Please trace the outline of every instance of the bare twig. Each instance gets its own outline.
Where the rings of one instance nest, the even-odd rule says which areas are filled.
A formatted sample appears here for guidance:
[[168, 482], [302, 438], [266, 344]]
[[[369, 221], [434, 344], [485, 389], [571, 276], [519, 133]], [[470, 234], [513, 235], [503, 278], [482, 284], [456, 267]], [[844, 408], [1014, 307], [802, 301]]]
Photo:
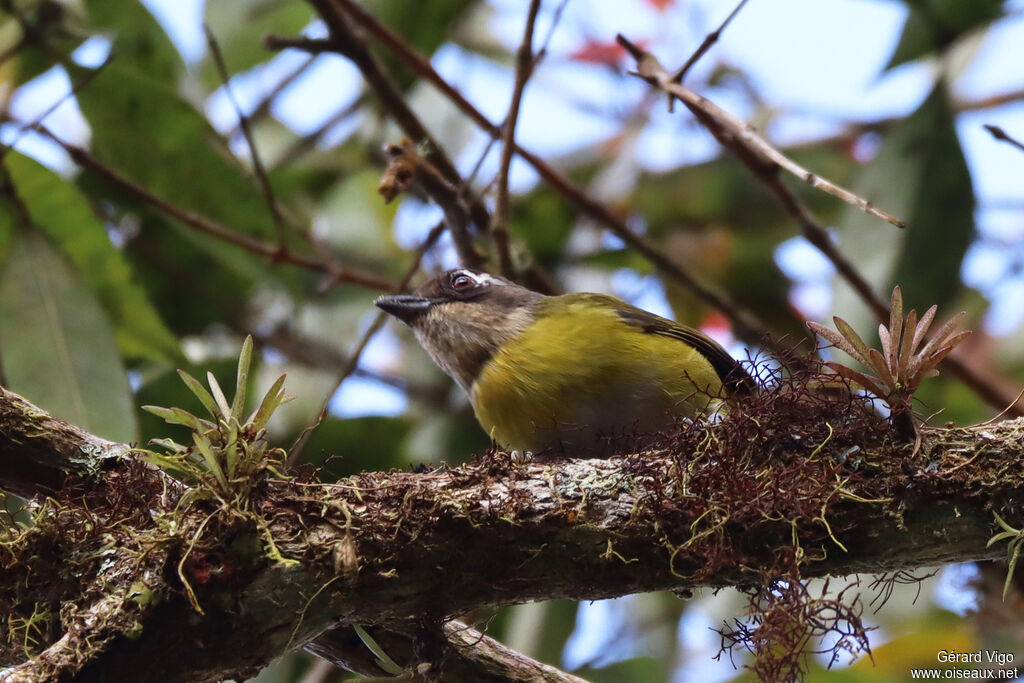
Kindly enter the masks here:
[[460, 191], [460, 186], [452, 185], [425, 156], [421, 155], [412, 142], [404, 139], [401, 144], [390, 144], [386, 150], [389, 157], [388, 166], [377, 189], [387, 203], [391, 202], [397, 195], [408, 190], [414, 184], [418, 186], [441, 207], [445, 215], [446, 222], [449, 227], [458, 225], [465, 226], [470, 222], [469, 208], [464, 201], [465, 192]]
[[326, 52], [337, 52], [337, 47], [336, 42], [330, 39], [299, 37], [294, 38], [281, 36], [271, 34], [264, 37], [264, 47], [271, 50], [296, 49], [309, 53], [311, 55], [317, 55]]
[[[741, 0], [718, 28], [706, 36], [699, 47], [671, 77], [672, 82], [681, 83], [689, 71], [704, 54], [720, 39], [720, 35], [724, 30], [732, 21], [744, 6], [748, 0]], [[670, 112], [672, 103], [670, 98]]]
[[[463, 181], [454, 164], [408, 105], [403, 94], [391, 79], [385, 67], [372, 53], [361, 37], [351, 29], [349, 17], [349, 3], [336, 0], [309, 0], [328, 26], [334, 50], [349, 59], [361, 72], [367, 83], [377, 96], [381, 103], [408, 137], [423, 150], [423, 155], [451, 185], [458, 185]], [[486, 259], [475, 246], [466, 224], [452, 224], [448, 226], [460, 258], [464, 264], [474, 267], [480, 267]], [[482, 202], [477, 201], [468, 206], [471, 219], [480, 228], [486, 228], [490, 223], [489, 213]]]
[[[651, 56], [620, 35], [617, 40], [637, 59], [640, 77], [682, 101], [721, 143], [736, 155], [778, 198], [786, 210], [800, 225], [802, 234], [834, 264], [837, 270], [882, 322], [890, 318], [888, 303], [875, 293], [870, 284], [838, 249], [829, 237], [826, 230], [816, 221], [810, 211], [783, 183], [777, 171], [779, 166], [774, 158], [766, 155], [759, 137], [744, 124], [705, 99], [671, 80], [667, 71]], [[956, 358], [949, 357], [943, 362], [945, 367], [993, 407], [1001, 409], [1011, 406], [1008, 410], [1015, 415], [1024, 415], [1024, 408], [1018, 407], [1016, 401], [1002, 392]]]
[[364, 103], [364, 96], [359, 96], [343, 107], [314, 131], [298, 139], [282, 153], [275, 162], [275, 167], [288, 165], [309, 151], [314, 150], [322, 138], [336, 126], [357, 112]]
[[[750, 312], [724, 294], [703, 283], [682, 264], [672, 259], [647, 238], [634, 232], [605, 206], [589, 196], [552, 168], [541, 158], [513, 141], [514, 150], [551, 186], [575, 205], [582, 212], [609, 229], [665, 275], [693, 292], [695, 296], [722, 312], [734, 323], [740, 336], [749, 340], [766, 340], [770, 337], [767, 328]], [[477, 125], [494, 139], [502, 138], [502, 128], [492, 122], [436, 72], [428, 60], [411, 47], [399, 36], [382, 25], [359, 5], [349, 0], [333, 0], [363, 28], [393, 51], [415, 73], [432, 84]]]
[[[261, 119], [267, 115], [276, 99], [311, 67], [316, 60], [316, 55], [308, 55], [310, 56], [282, 78], [265, 94], [248, 115], [250, 123]], [[226, 137], [230, 140], [241, 131], [240, 121], [239, 124], [228, 133]]]
[[984, 124], [984, 128], [991, 134], [994, 139], [1006, 142], [1024, 152], [1024, 143], [1007, 134], [1001, 127], [990, 124]]
[[502, 274], [508, 277], [514, 277], [514, 265], [510, 256], [508, 227], [509, 205], [509, 173], [514, 147], [515, 132], [524, 89], [527, 81], [532, 73], [534, 60], [532, 45], [536, 18], [541, 4], [540, 0], [531, 0], [522, 40], [516, 52], [516, 67], [514, 87], [508, 114], [505, 121], [502, 139], [502, 149], [499, 167], [496, 207], [492, 218], [491, 231], [497, 253]]
[[248, 117], [242, 109], [233, 92], [230, 82], [230, 76], [219, 45], [208, 24], [204, 23], [203, 27], [211, 54], [227, 95], [238, 117], [238, 124], [242, 131], [249, 149], [255, 175], [275, 226], [278, 240], [278, 248], [282, 251], [287, 251], [287, 224], [280, 206], [276, 199], [274, 192], [254, 139]]
[[0, 145], [0, 160], [19, 143], [24, 136], [41, 124], [64, 103], [75, 96], [90, 83], [113, 60], [113, 53], [107, 55], [106, 59], [94, 69], [88, 70], [84, 76], [66, 93], [60, 97], [56, 101], [33, 120], [20, 126], [18, 133], [8, 145]]
[[[317, 418], [313, 423], [304, 429], [289, 450], [287, 463], [294, 464], [302, 452], [311, 435], [323, 422], [326, 418], [330, 401], [347, 378], [355, 372], [363, 352], [371, 340], [386, 322], [387, 313], [379, 312], [350, 353], [346, 364], [342, 369], [333, 386], [326, 395]], [[418, 249], [414, 258], [397, 287], [392, 290], [397, 293], [405, 290], [418, 270], [424, 256], [434, 245], [444, 232], [445, 224], [441, 223], [431, 230]]]
[[286, 250], [282, 251], [278, 246], [236, 231], [200, 215], [177, 206], [155, 195], [106, 166], [84, 149], [63, 140], [40, 124], [33, 128], [62, 147], [75, 163], [106, 179], [133, 196], [192, 229], [249, 251], [266, 257], [275, 263], [280, 262], [323, 273], [333, 282], [344, 282], [378, 290], [391, 290], [392, 283], [374, 274], [340, 266], [331, 261], [315, 259]]
[[546, 56], [548, 47], [559, 24], [569, 0], [561, 0], [553, 14], [550, 26], [540, 48], [536, 53], [533, 62], [532, 68], [536, 68], [537, 64]]
[[970, 100], [954, 99], [953, 104], [954, 111], [958, 112], [975, 111], [993, 108], [1024, 100], [1024, 88], [1018, 89]]
[[637, 76], [684, 103], [722, 145], [734, 153], [750, 165], [775, 166], [784, 169], [808, 184], [899, 227], [905, 226], [902, 221], [875, 207], [868, 201], [806, 169], [790, 159], [772, 146], [749, 125], [681, 84], [673, 81], [673, 76], [650, 54], [619, 34], [617, 40], [637, 62]]

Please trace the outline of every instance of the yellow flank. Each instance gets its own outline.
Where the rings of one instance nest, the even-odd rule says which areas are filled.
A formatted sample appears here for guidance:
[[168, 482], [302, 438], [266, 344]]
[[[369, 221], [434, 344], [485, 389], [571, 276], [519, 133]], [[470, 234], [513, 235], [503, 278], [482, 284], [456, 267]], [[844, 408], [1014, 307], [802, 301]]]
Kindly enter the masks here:
[[651, 433], [681, 417], [692, 417], [704, 411], [721, 392], [722, 383], [708, 360], [698, 351], [679, 339], [647, 332], [623, 320], [615, 310], [616, 298], [569, 294], [545, 300], [534, 321], [520, 336], [508, 342], [486, 363], [472, 387], [471, 400], [479, 423], [503, 447], [534, 451], [594, 449], [603, 437], [634, 433]]

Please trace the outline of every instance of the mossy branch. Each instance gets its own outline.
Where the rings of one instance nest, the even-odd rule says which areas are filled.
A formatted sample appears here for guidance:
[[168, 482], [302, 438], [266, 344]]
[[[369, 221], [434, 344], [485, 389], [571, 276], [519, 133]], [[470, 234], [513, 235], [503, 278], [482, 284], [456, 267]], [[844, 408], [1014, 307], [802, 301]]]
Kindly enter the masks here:
[[[2, 468], [4, 487], [26, 494], [50, 492], [53, 480], [32, 482], [33, 471], [67, 471], [74, 484], [47, 501], [34, 529], [4, 528], [0, 546], [0, 602], [7, 614], [33, 620], [32, 642], [0, 649], [16, 680], [96, 680], [160, 666], [167, 681], [213, 680], [250, 674], [289, 647], [314, 646], [325, 629], [356, 624], [422, 644], [424, 633], [434, 633], [434, 647], [416, 650], [417, 661], [397, 660], [402, 666], [430, 665], [444, 677], [445, 652], [456, 646], [439, 625], [472, 608], [554, 598], [597, 599], [642, 591], [728, 585], [759, 586], [798, 567], [800, 577], [878, 572], [1005, 556], [1005, 547], [985, 545], [996, 531], [993, 512], [1018, 527], [1024, 515], [1017, 502], [1024, 499], [1024, 421], [1014, 420], [962, 429], [922, 429], [920, 447], [890, 441], [888, 425], [872, 425], [869, 412], [781, 392], [734, 410], [720, 425], [684, 425], [664, 438], [663, 450], [623, 459], [518, 464], [499, 452], [468, 465], [425, 472], [364, 473], [333, 484], [266, 476], [252, 488], [247, 515], [211, 515], [224, 501], [169, 488], [164, 472], [143, 462], [124, 445], [105, 444], [90, 467], [76, 463], [99, 442], [8, 392], [0, 390], [0, 458], [11, 464], [23, 457], [51, 468]], [[176, 569], [179, 565], [205, 615], [197, 615]], [[275, 561], [264, 552], [269, 540], [288, 563]]]

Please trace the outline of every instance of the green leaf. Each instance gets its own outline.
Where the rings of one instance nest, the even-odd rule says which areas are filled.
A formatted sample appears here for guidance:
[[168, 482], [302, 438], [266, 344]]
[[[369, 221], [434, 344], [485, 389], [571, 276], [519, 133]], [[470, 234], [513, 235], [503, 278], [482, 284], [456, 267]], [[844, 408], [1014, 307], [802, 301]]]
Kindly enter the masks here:
[[111, 2], [107, 0], [88, 0], [87, 5], [90, 27], [94, 32], [113, 37], [111, 50], [119, 63], [128, 64], [158, 82], [173, 83], [183, 70], [184, 64], [176, 49], [161, 26], [141, 2]]
[[360, 625], [354, 625], [353, 627], [359, 638], [375, 656], [377, 665], [381, 667], [385, 672], [395, 675], [402, 674], [403, 670], [381, 647]]
[[236, 390], [231, 407], [231, 415], [236, 422], [241, 422], [245, 401], [247, 384], [252, 355], [253, 340], [251, 335], [247, 335], [243, 343], [239, 358], [236, 379]]
[[179, 369], [177, 371], [182, 380], [188, 388], [200, 401], [214, 419], [218, 419], [219, 412], [217, 404], [210, 392], [195, 378], [185, 370]]
[[13, 245], [0, 279], [0, 361], [6, 386], [61, 418], [105, 438], [125, 442], [136, 440], [137, 430], [133, 397], [109, 321], [99, 303], [72, 265], [59, 255], [42, 235], [32, 229], [19, 229], [13, 236]]
[[[897, 282], [901, 287], [905, 309], [923, 310], [931, 304], [946, 305], [961, 290], [960, 269], [972, 233], [975, 202], [970, 175], [957, 136], [946, 86], [940, 83], [917, 110], [907, 118], [895, 124], [882, 136], [879, 156], [862, 168], [852, 187], [853, 191], [904, 220], [908, 226], [900, 231], [852, 207], [846, 210], [839, 224], [841, 247], [877, 292], [889, 292]], [[877, 320], [845, 282], [837, 278], [833, 308], [857, 329], [873, 328]]]
[[[191, 374], [179, 369], [177, 374], [172, 366], [160, 365], [142, 368], [140, 377], [143, 381], [136, 394], [137, 405], [179, 406], [206, 420], [216, 423], [220, 413], [209, 391], [196, 380], [194, 375], [211, 368], [222, 381], [233, 381], [236, 365], [234, 359], [204, 359], [202, 368], [186, 365]], [[142, 441], [169, 437], [181, 443], [191, 444], [191, 431], [179, 426], [172, 426], [148, 412], [139, 409], [138, 414]], [[205, 400], [198, 399], [188, 382], [183, 382], [182, 372], [188, 375], [206, 395]]]
[[[163, 81], [130, 66], [122, 59], [108, 66], [76, 97], [92, 131], [92, 151], [99, 160], [162, 199], [225, 224], [236, 230], [267, 239], [274, 239], [273, 223], [263, 198], [240, 164], [204, 116], [178, 94], [173, 82]], [[90, 189], [103, 188], [102, 196], [122, 197], [123, 193], [98, 180], [93, 174], [84, 174], [83, 183]]]
[[891, 69], [901, 64], [944, 50], [960, 37], [972, 30], [999, 17], [1001, 13], [1003, 0], [906, 0], [909, 11], [900, 39], [886, 68]]
[[[88, 200], [72, 185], [35, 161], [12, 151], [4, 159], [20, 197], [28, 207], [34, 223], [46, 231], [65, 255], [71, 259], [110, 317], [121, 352], [127, 358], [158, 360], [178, 359], [181, 355], [180, 346], [151, 303], [145, 290], [137, 281], [123, 253], [114, 247]], [[0, 223], [4, 223], [9, 215], [0, 213]]]
[[[276, 52], [268, 51], [263, 45], [263, 38], [269, 34], [288, 36], [298, 34], [313, 18], [312, 8], [306, 3], [287, 2], [269, 3], [264, 0], [207, 0], [204, 20], [212, 32], [223, 55], [226, 66], [232, 75], [246, 71], [276, 56]], [[208, 50], [200, 70], [203, 85], [211, 90], [224, 84]]]
[[211, 389], [211, 393], [216, 402], [220, 415], [225, 421], [229, 421], [231, 417], [231, 408], [227, 401], [222, 389], [213, 373], [208, 371], [207, 374], [207, 379]]
[[188, 427], [194, 430], [203, 431], [215, 428], [215, 425], [203, 420], [183, 409], [175, 407], [168, 408], [150, 405], [143, 405], [142, 409], [163, 419], [170, 424], [176, 424]]
[[214, 475], [220, 485], [225, 489], [229, 488], [227, 480], [210, 443], [209, 439], [199, 433], [193, 432], [192, 436], [196, 448], [202, 456], [209, 472]]
[[285, 396], [283, 387], [286, 376], [282, 374], [273, 384], [264, 397], [260, 405], [247, 422], [250, 424], [258, 431], [263, 429], [277, 407], [283, 403]]

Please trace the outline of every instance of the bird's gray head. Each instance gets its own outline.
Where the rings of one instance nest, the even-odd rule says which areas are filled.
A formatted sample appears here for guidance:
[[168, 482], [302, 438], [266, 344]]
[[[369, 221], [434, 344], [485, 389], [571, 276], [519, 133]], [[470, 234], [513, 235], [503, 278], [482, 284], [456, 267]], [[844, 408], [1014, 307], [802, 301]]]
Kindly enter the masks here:
[[379, 297], [374, 304], [413, 328], [418, 341], [439, 367], [468, 392], [483, 366], [503, 344], [519, 335], [533, 322], [536, 309], [544, 296], [497, 276], [471, 269], [461, 268], [445, 272], [419, 286], [413, 294]]

